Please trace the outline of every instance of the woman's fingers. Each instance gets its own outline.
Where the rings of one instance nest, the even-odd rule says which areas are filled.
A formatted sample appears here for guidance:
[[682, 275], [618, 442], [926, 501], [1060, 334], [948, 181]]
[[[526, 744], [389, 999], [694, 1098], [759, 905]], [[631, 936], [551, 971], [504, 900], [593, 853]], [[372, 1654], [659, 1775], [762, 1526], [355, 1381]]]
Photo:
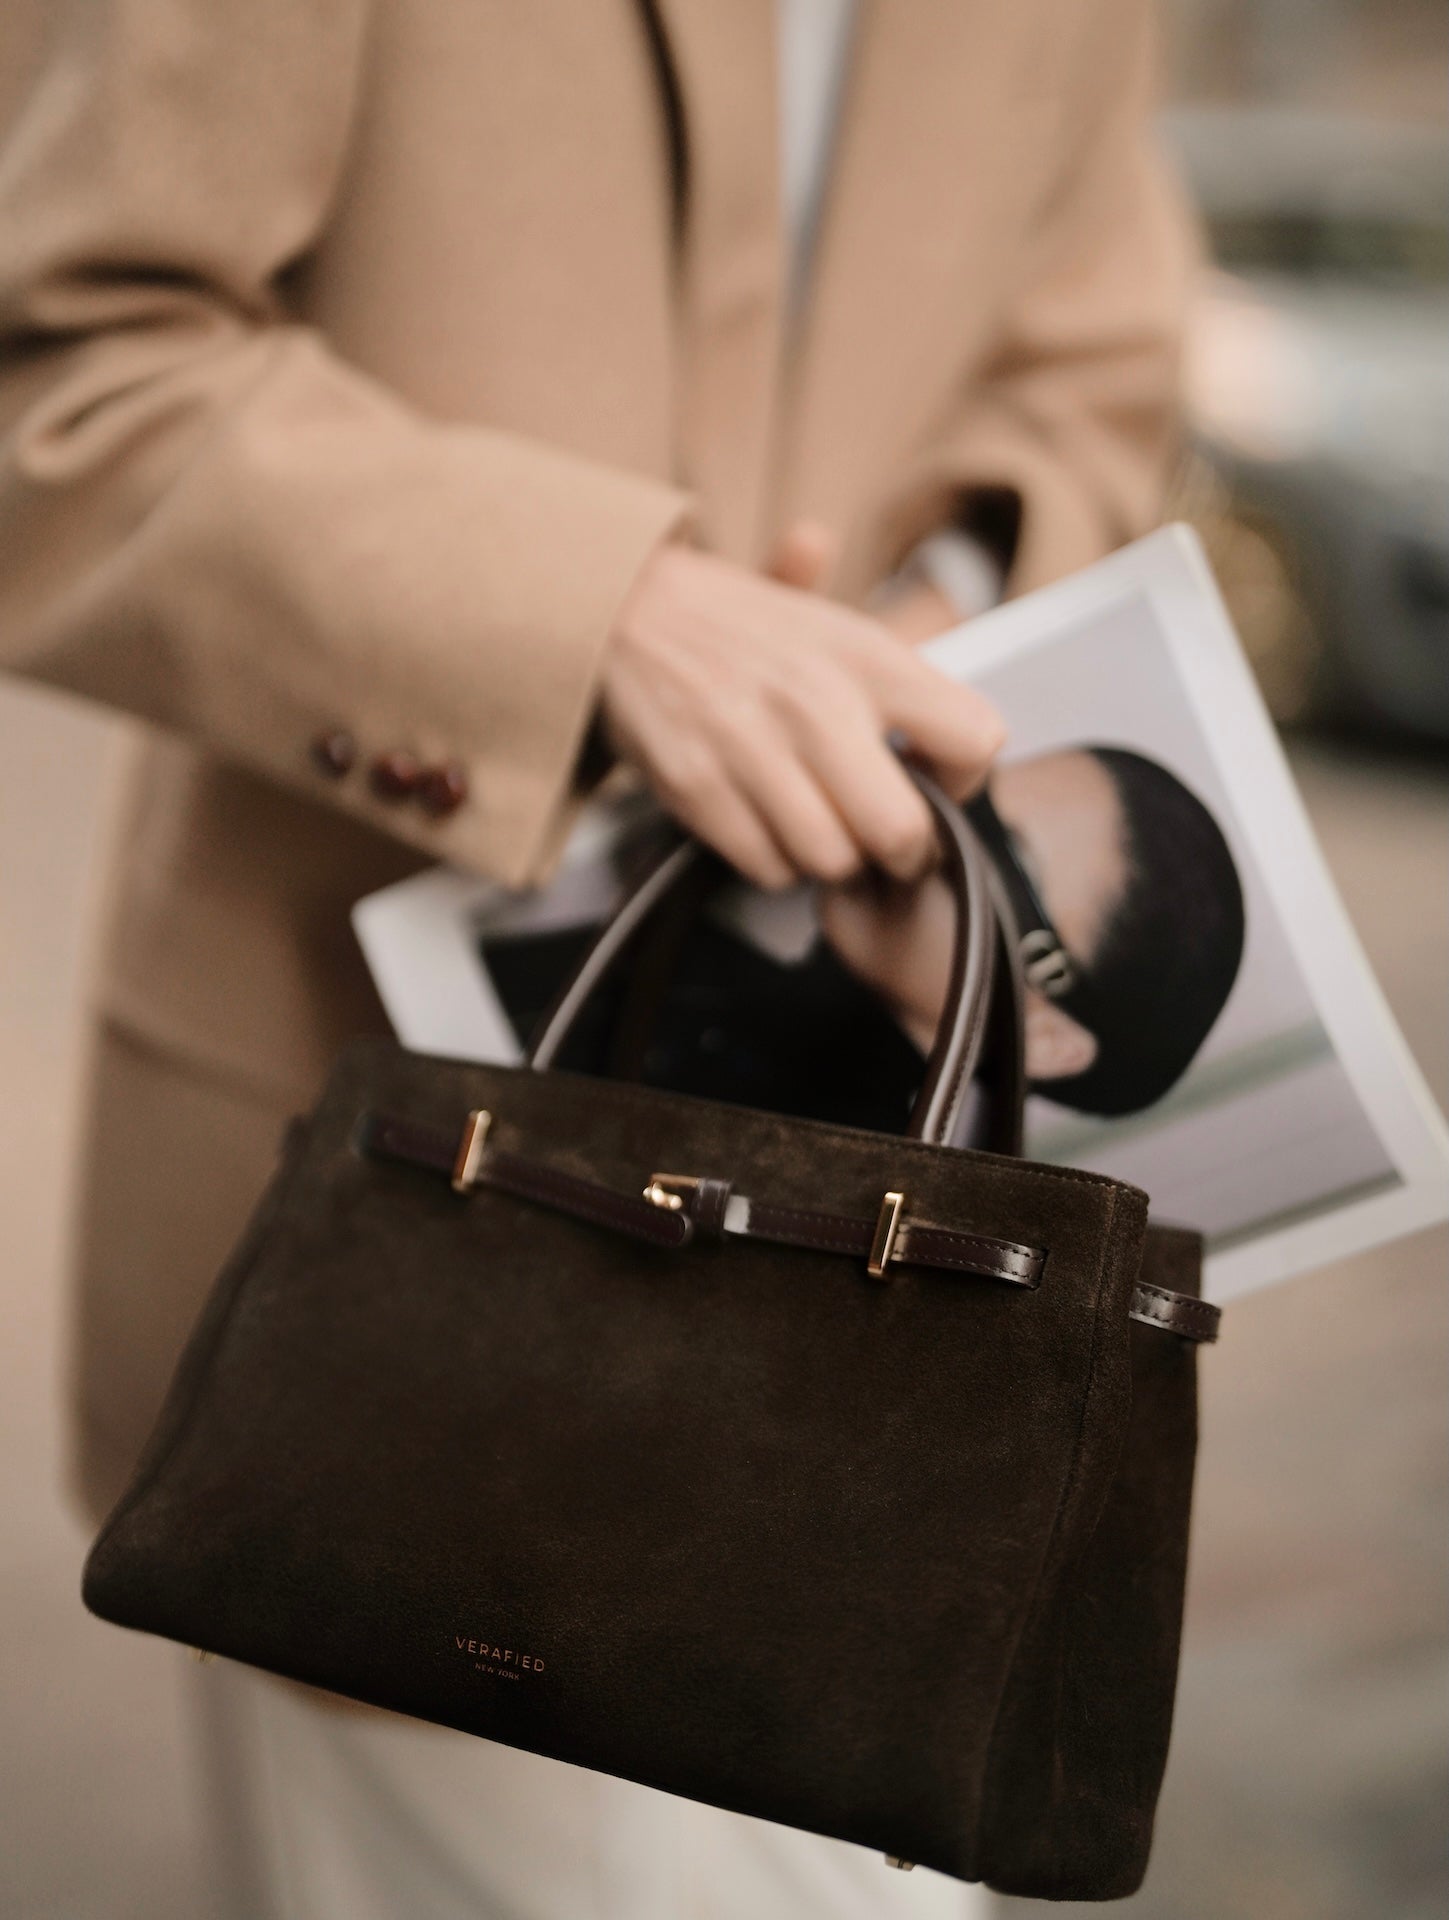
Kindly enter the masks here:
[[752, 884], [768, 891], [778, 891], [794, 884], [798, 877], [795, 867], [783, 852], [768, 823], [742, 793], [724, 781], [718, 787], [675, 804], [671, 809], [684, 826], [706, 843]]
[[619, 744], [633, 761], [647, 769], [655, 791], [674, 817], [755, 885], [776, 891], [794, 883], [798, 875], [764, 818], [739, 787], [728, 765], [705, 738], [683, 726], [679, 715], [667, 704], [659, 705], [648, 690], [630, 702], [630, 729], [621, 733]]
[[743, 794], [769, 826], [770, 831], [801, 876], [835, 883], [857, 875], [863, 863], [862, 848], [800, 752], [799, 746], [780, 728], [759, 725], [757, 716], [751, 716], [732, 739], [729, 760]]
[[886, 732], [901, 732], [917, 754], [930, 764], [942, 786], [955, 800], [963, 800], [980, 787], [1007, 735], [996, 707], [978, 692], [951, 679], [907, 649], [892, 646], [886, 659], [873, 659], [867, 667]]
[[809, 727], [802, 749], [825, 791], [867, 859], [901, 881], [918, 879], [930, 866], [936, 851], [935, 828], [927, 805], [882, 737], [865, 703], [855, 724], [847, 724], [841, 716], [823, 717]]
[[824, 530], [799, 526], [783, 541], [775, 559], [776, 581], [684, 547], [659, 548], [634, 585], [604, 655], [601, 684], [602, 714], [615, 747], [639, 766], [670, 811], [756, 883], [778, 888], [800, 875], [831, 881], [853, 874], [868, 860], [903, 878], [928, 865], [933, 843], [928, 811], [885, 743], [898, 732], [958, 798], [978, 787], [1003, 736], [991, 704], [951, 681], [893, 640], [879, 622], [800, 590], [830, 558]]

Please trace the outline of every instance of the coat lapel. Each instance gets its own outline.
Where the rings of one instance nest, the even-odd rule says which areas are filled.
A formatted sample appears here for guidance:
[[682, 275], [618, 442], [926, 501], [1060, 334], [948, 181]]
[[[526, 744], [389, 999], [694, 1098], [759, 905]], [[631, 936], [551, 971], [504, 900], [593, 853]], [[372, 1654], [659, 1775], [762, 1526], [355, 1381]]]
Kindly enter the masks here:
[[775, 0], [652, 0], [677, 92], [683, 125], [685, 199], [680, 262], [680, 330], [679, 457], [681, 478], [699, 498], [702, 536], [713, 549], [742, 560], [758, 559], [778, 402], [785, 282], [778, 181]]
[[653, 10], [680, 109], [685, 170], [680, 272], [679, 472], [700, 499], [701, 534], [711, 547], [733, 558], [758, 561], [774, 534], [801, 513], [821, 518], [845, 534], [849, 549], [836, 585], [853, 594], [863, 586], [856, 525], [863, 501], [940, 398], [925, 376], [968, 363], [995, 316], [972, 282], [1003, 280], [997, 229], [1009, 226], [1029, 162], [1036, 107], [1051, 94], [1050, 8], [1034, 4], [1002, 7], [993, 0], [860, 0], [820, 230], [803, 309], [787, 329], [787, 251], [779, 204], [775, 0], [646, 0]]
[[[1010, 176], [1023, 162], [1019, 134], [1039, 93], [1029, 55], [1043, 18], [1036, 8], [1003, 7], [975, 0], [862, 0], [812, 280], [788, 372], [787, 401], [769, 521], [778, 526], [805, 512], [834, 524], [850, 541], [861, 477], [886, 472], [904, 437], [921, 428], [921, 409], [933, 403], [920, 370], [967, 365], [972, 349], [969, 327], [984, 331], [991, 319], [985, 302], [961, 296], [979, 259], [985, 276], [1000, 279], [1000, 261], [992, 259], [994, 224], [1014, 197]], [[838, 585], [851, 592], [860, 588], [849, 552]]]

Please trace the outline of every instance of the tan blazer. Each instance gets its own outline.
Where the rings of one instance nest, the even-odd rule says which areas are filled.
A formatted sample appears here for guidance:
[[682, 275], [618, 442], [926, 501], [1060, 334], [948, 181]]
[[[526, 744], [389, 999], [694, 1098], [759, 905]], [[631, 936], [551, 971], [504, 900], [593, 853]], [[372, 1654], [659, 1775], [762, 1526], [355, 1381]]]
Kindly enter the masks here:
[[[863, 4], [829, 196], [804, 309], [787, 328], [775, 137], [773, 0], [87, 0], [23, 0], [0, 29], [0, 63], [16, 94], [0, 165], [0, 659], [17, 671], [137, 714], [158, 728], [133, 799], [99, 1004], [114, 1034], [271, 1112], [307, 1098], [343, 1035], [379, 1018], [345, 928], [350, 901], [422, 860], [445, 858], [525, 884], [544, 872], [567, 815], [603, 645], [619, 605], [653, 545], [679, 531], [748, 562], [796, 515], [817, 516], [844, 536], [836, 593], [856, 600], [978, 490], [1007, 490], [1022, 502], [1015, 589], [1073, 569], [1154, 524], [1168, 456], [1190, 229], [1148, 140], [1151, 6], [1136, 0], [877, 0]], [[397, 747], [466, 767], [471, 798], [444, 822], [317, 771], [309, 743], [328, 727], [354, 734], [363, 760]], [[129, 1276], [147, 1263], [109, 1232], [91, 1267]], [[170, 1203], [152, 1154], [136, 1175], [157, 1208]], [[133, 1296], [105, 1315], [108, 1331], [148, 1318]], [[169, 1326], [153, 1339], [159, 1374], [176, 1337]]]

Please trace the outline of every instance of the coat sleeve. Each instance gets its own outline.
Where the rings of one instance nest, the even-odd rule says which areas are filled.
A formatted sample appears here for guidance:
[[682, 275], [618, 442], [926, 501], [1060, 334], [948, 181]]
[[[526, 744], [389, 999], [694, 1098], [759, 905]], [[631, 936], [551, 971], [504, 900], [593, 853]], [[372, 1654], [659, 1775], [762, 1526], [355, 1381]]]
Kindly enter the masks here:
[[[286, 284], [317, 239], [344, 171], [366, 0], [254, 0], [244, 7], [102, 0], [66, 9], [0, 154], [0, 664], [180, 731], [283, 784], [305, 790], [423, 848], [520, 885], [536, 876], [556, 838], [611, 621], [650, 550], [680, 522], [685, 502], [670, 487], [514, 435], [426, 418], [288, 315]], [[374, 799], [361, 772], [330, 780], [312, 764], [310, 742], [328, 728], [350, 732], [363, 755], [400, 746], [465, 769], [470, 798], [446, 821]]]
[[954, 407], [889, 496], [878, 563], [886, 568], [933, 528], [954, 523], [1007, 528], [1008, 593], [1021, 593], [1087, 564], [1157, 525], [1178, 446], [1180, 349], [1186, 305], [1198, 257], [1196, 225], [1154, 136], [1156, 41], [1153, 0], [1108, 0], [1077, 10], [1086, 27], [1070, 65], [1074, 82], [1060, 109], [1056, 155], [991, 347]]

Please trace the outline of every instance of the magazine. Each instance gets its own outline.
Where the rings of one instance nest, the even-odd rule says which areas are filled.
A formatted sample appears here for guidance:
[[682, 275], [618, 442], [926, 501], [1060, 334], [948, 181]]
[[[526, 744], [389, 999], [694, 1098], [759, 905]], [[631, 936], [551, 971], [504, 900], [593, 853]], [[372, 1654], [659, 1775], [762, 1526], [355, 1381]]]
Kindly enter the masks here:
[[[1125, 1178], [1150, 1192], [1155, 1217], [1200, 1227], [1207, 1239], [1206, 1292], [1219, 1301], [1346, 1256], [1449, 1216], [1449, 1135], [1375, 982], [1320, 853], [1274, 731], [1194, 533], [1171, 526], [1066, 580], [988, 613], [930, 643], [929, 654], [944, 671], [980, 686], [1003, 711], [1010, 734], [977, 820], [1029, 931], [1027, 1155]], [[651, 815], [640, 799], [585, 813], [550, 886], [525, 896], [440, 867], [359, 901], [353, 922], [395, 1030], [407, 1046], [456, 1057], [513, 1060], [553, 981], [620, 896], [618, 857]], [[744, 1007], [797, 1006], [840, 990], [826, 968], [809, 889], [768, 897], [739, 886], [719, 902], [693, 1003], [708, 1006], [721, 978], [752, 981]], [[866, 1049], [884, 1099], [915, 1056], [885, 1033]], [[718, 1094], [764, 1105], [745, 1064]], [[724, 1014], [710, 1030], [716, 1058], [751, 1052], [719, 1040], [732, 1031]]]

